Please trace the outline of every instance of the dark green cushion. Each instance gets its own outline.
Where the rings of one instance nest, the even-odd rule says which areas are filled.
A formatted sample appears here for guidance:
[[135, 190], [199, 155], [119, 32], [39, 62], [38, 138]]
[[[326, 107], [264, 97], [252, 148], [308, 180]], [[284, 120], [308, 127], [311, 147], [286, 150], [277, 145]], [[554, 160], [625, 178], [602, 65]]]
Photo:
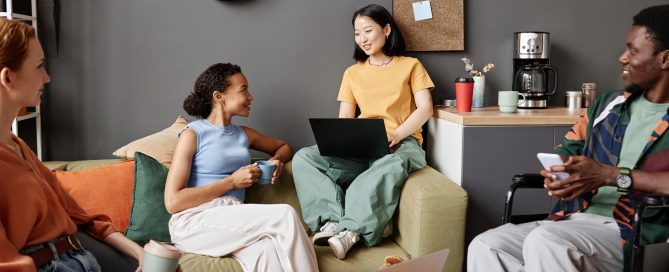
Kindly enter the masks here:
[[168, 169], [153, 158], [137, 151], [135, 154], [135, 182], [130, 219], [130, 224], [125, 233], [127, 237], [141, 244], [145, 243], [150, 239], [165, 242], [170, 242], [170, 236], [168, 228], [168, 222], [171, 216], [166, 210], [164, 203], [164, 193], [165, 185]]

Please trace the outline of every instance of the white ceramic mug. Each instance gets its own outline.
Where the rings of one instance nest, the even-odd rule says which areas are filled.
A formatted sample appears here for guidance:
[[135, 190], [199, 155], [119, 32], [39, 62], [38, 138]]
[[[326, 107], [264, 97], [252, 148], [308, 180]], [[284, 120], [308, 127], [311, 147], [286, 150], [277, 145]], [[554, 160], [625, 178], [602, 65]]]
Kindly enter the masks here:
[[[518, 105], [525, 103], [526, 99], [525, 95], [521, 94], [517, 91], [500, 91], [498, 94], [498, 104], [500, 112], [508, 113], [512, 113], [517, 111]], [[519, 96], [522, 96], [522, 100], [519, 101]]]

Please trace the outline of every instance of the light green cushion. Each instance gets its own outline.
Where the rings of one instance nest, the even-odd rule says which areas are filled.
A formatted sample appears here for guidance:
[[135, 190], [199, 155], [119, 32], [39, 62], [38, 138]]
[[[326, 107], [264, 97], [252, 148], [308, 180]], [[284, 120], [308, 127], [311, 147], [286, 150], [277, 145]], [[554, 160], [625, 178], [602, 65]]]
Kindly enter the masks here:
[[130, 217], [130, 224], [127, 229], [125, 235], [129, 238], [141, 244], [151, 240], [170, 242], [170, 236], [168, 228], [168, 222], [171, 216], [166, 210], [164, 203], [164, 193], [165, 185], [168, 169], [156, 160], [137, 151], [135, 157], [135, 185], [133, 193], [133, 199]]
[[49, 161], [43, 163], [51, 170], [77, 171], [81, 171], [101, 166], [118, 163], [122, 162], [127, 160], [117, 159], [106, 159], [102, 160], [91, 160], [71, 161], [73, 162], [65, 161]]
[[238, 261], [233, 258], [229, 257], [214, 257], [199, 255], [190, 253], [186, 253], [179, 259], [179, 263], [183, 271], [203, 271], [201, 272], [210, 271], [243, 272], [243, 270], [239, 264]]
[[51, 170], [66, 170], [67, 165], [71, 162], [65, 161], [45, 161], [47, 162], [43, 162], [45, 166]]
[[373, 247], [368, 248], [362, 245], [361, 243], [353, 247], [344, 260], [340, 260], [335, 257], [328, 246], [323, 247], [319, 246], [315, 247], [320, 271], [376, 271], [383, 263], [384, 258], [387, 256], [399, 256], [406, 260], [410, 259], [410, 256], [398, 246], [399, 245], [390, 239], [384, 239], [381, 243]]
[[[334, 256], [329, 247], [323, 247], [319, 246], [315, 247], [320, 271], [376, 271], [383, 263], [384, 258], [391, 255], [401, 257], [406, 260], [410, 259], [407, 253], [402, 250], [397, 244], [390, 240], [385, 240], [375, 247], [367, 248], [361, 245], [357, 245], [349, 252], [344, 260], [339, 260]], [[230, 257], [213, 257], [187, 253], [180, 258], [179, 262], [183, 271], [220, 271], [239, 272], [243, 271], [241, 267], [237, 261]]]
[[86, 170], [97, 167], [112, 164], [119, 163], [128, 160], [116, 159], [106, 159], [104, 160], [89, 160], [77, 161], [69, 163], [66, 168], [67, 171], [81, 171]]

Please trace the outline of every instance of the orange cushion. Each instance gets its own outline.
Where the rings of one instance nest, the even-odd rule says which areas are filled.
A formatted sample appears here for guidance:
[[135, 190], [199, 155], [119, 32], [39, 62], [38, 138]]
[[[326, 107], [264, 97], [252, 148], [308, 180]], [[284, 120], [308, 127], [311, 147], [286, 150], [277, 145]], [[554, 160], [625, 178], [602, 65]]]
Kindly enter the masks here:
[[64, 189], [84, 210], [90, 214], [104, 214], [110, 217], [113, 225], [123, 233], [129, 224], [130, 211], [132, 203], [132, 193], [134, 186], [134, 161], [128, 161], [117, 164], [113, 164], [97, 167], [82, 171], [67, 171], [57, 170], [53, 171]]

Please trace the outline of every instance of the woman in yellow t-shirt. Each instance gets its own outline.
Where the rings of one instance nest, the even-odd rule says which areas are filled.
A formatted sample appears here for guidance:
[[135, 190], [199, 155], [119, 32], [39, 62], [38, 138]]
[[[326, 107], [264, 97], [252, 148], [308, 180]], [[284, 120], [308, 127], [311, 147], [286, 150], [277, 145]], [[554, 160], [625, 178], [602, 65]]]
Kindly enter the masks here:
[[389, 12], [381, 6], [373, 4], [355, 11], [352, 21], [356, 45], [353, 58], [358, 62], [348, 68], [344, 73], [338, 97], [340, 103], [339, 118], [355, 118], [356, 106], [361, 111], [357, 118], [383, 118], [392, 153], [378, 159], [326, 157], [320, 155], [317, 146], [306, 147], [296, 153], [293, 160], [294, 177], [305, 222], [313, 232], [320, 229], [313, 239], [315, 245], [329, 246], [337, 258], [343, 259], [352, 246], [361, 239], [367, 247], [380, 243], [384, 229], [392, 218], [398, 203], [400, 192], [409, 174], [426, 166], [425, 154], [421, 147], [422, 142], [421, 127], [431, 117], [433, 104], [430, 91], [435, 87], [423, 66], [417, 59], [405, 56], [405, 42], [397, 26]]

